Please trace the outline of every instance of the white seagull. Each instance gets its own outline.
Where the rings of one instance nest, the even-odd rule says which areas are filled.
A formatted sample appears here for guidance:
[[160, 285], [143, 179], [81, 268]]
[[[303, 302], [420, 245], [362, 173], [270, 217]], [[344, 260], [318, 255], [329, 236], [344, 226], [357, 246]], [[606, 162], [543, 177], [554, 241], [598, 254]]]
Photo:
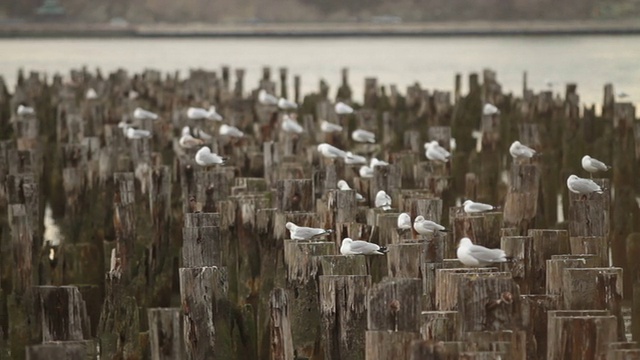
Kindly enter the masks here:
[[355, 241], [350, 238], [344, 238], [341, 245], [340, 250], [341, 255], [383, 255], [389, 250], [385, 247], [382, 247], [376, 244], [365, 241], [359, 240], [355, 240]]
[[203, 144], [203, 140], [194, 137], [188, 133], [186, 133], [181, 136], [179, 140], [179, 145], [184, 148], [190, 149], [196, 146], [201, 145]]
[[435, 161], [448, 162], [450, 158], [451, 154], [447, 150], [440, 146], [436, 140], [426, 143], [424, 145], [425, 151], [426, 149], [425, 156], [430, 160]]
[[467, 200], [463, 203], [464, 209], [464, 211], [468, 214], [485, 212], [499, 209], [499, 207], [495, 207], [491, 205], [477, 202], [473, 202], [472, 200]]
[[488, 103], [485, 103], [485, 104], [482, 111], [483, 111], [483, 115], [490, 115], [499, 114], [500, 112], [498, 108], [492, 104]]
[[210, 106], [205, 117], [207, 119], [217, 121], [222, 121], [223, 119], [222, 115], [216, 112], [216, 110], [215, 106]]
[[342, 102], [339, 102], [335, 104], [335, 110], [336, 114], [340, 115], [344, 115], [353, 113], [354, 111], [354, 109], [348, 105]]
[[300, 134], [304, 131], [301, 125], [296, 122], [298, 121], [295, 120], [287, 114], [284, 114], [282, 120], [283, 120], [281, 126], [282, 130], [288, 133], [293, 133]]
[[347, 155], [344, 151], [338, 148], [326, 143], [322, 143], [317, 146], [317, 148], [318, 152], [323, 156], [327, 158], [345, 158]]
[[581, 163], [582, 167], [585, 171], [589, 172], [591, 176], [595, 173], [599, 171], [607, 171], [612, 168], [611, 167], [596, 159], [589, 156], [590, 155], [586, 155], [582, 158]]
[[338, 132], [342, 131], [343, 127], [337, 124], [332, 123], [325, 120], [324, 119], [321, 123], [320, 127], [322, 132], [327, 133]]
[[365, 157], [360, 155], [355, 154], [351, 153], [353, 152], [347, 151], [345, 157], [344, 156], [345, 164], [358, 165], [368, 164], [367, 163], [367, 161]]
[[209, 111], [203, 108], [195, 107], [189, 107], [187, 110], [187, 117], [190, 119], [202, 119], [207, 118], [208, 114], [209, 116]]
[[432, 221], [425, 219], [421, 214], [414, 219], [413, 228], [421, 235], [427, 235], [435, 233], [437, 231], [448, 232], [448, 230], [443, 226]]
[[389, 165], [389, 163], [385, 161], [380, 160], [374, 157], [372, 158], [371, 158], [369, 166], [373, 169], [374, 168], [377, 166], [385, 166]]
[[20, 104], [17, 109], [16, 113], [18, 114], [16, 115], [34, 115], [35, 113], [35, 112], [34, 108], [22, 105], [23, 104]]
[[137, 107], [133, 112], [133, 117], [136, 119], [158, 119], [158, 115], [150, 111], [144, 109], [140, 107]]
[[[339, 180], [337, 184], [338, 189], [341, 190], [353, 190], [348, 184], [345, 180]], [[360, 202], [365, 201], [365, 199], [362, 195], [357, 192], [355, 192], [356, 200]]]
[[126, 131], [125, 134], [127, 138], [132, 139], [138, 139], [147, 138], [151, 137], [151, 132], [147, 130], [141, 129], [135, 129], [131, 127], [126, 127]]
[[89, 88], [85, 94], [85, 98], [90, 100], [93, 99], [97, 99], [98, 97], [98, 95], [95, 89], [91, 88]]
[[265, 105], [277, 105], [279, 100], [276, 96], [267, 93], [265, 89], [261, 89], [258, 94], [258, 100], [260, 104]]
[[238, 137], [243, 137], [244, 133], [237, 128], [233, 126], [222, 124], [219, 130], [219, 134], [223, 136]]
[[218, 164], [224, 164], [227, 158], [224, 158], [215, 153], [212, 153], [210, 148], [208, 146], [204, 146], [200, 149], [199, 149], [195, 156], [195, 160], [198, 165], [206, 167]]
[[403, 233], [409, 230], [411, 230], [412, 226], [411, 219], [410, 215], [407, 213], [402, 213], [398, 216], [397, 223], [397, 228], [400, 233]]
[[465, 237], [460, 240], [457, 252], [457, 259], [463, 264], [467, 266], [481, 267], [503, 262], [507, 262], [508, 260], [504, 251], [500, 249], [491, 249], [478, 245], [474, 245], [470, 239]]
[[385, 211], [390, 210], [392, 201], [390, 196], [383, 190], [381, 190], [376, 194], [375, 201], [375, 207], [377, 208], [381, 208]]
[[589, 194], [594, 192], [599, 194], [603, 194], [602, 188], [596, 183], [592, 180], [579, 177], [575, 175], [570, 175], [567, 179], [567, 186], [570, 191], [577, 194]]
[[290, 238], [293, 240], [310, 240], [314, 238], [331, 234], [334, 230], [330, 229], [314, 228], [298, 226], [291, 222], [287, 222], [286, 227], [290, 232]]
[[372, 132], [365, 130], [361, 129], [357, 129], [352, 132], [351, 137], [354, 141], [359, 142], [365, 143], [366, 142], [371, 143], [375, 143], [375, 134]]
[[370, 167], [366, 165], [364, 165], [360, 167], [359, 172], [359, 176], [363, 178], [372, 178], [374, 175], [373, 169]]
[[280, 110], [293, 110], [298, 108], [298, 105], [294, 102], [288, 100], [284, 98], [280, 98], [277, 103]]
[[518, 141], [517, 140], [512, 143], [512, 144], [509, 149], [510, 154], [514, 159], [518, 159], [531, 158], [536, 155], [536, 151], [533, 149], [527, 146], [522, 144]]

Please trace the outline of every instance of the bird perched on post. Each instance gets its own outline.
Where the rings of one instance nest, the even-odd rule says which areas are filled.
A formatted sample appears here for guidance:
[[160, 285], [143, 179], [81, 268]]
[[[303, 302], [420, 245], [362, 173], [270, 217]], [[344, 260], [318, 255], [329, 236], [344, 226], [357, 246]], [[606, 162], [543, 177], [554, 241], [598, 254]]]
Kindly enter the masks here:
[[310, 240], [318, 237], [330, 235], [334, 231], [331, 229], [327, 229], [306, 227], [298, 226], [291, 222], [287, 222], [285, 226], [290, 232], [290, 238], [293, 240]]
[[432, 221], [425, 219], [421, 214], [414, 219], [413, 227], [419, 235], [427, 235], [432, 234], [438, 231], [447, 232], [449, 231], [443, 226]]
[[383, 190], [381, 190], [376, 194], [375, 201], [375, 207], [377, 208], [381, 208], [385, 211], [390, 210], [392, 201], [390, 196]]
[[133, 112], [133, 117], [136, 119], [158, 119], [158, 115], [150, 111], [144, 109], [140, 107], [137, 107]]
[[357, 129], [352, 132], [351, 137], [354, 141], [358, 142], [362, 142], [375, 143], [375, 134], [372, 132], [365, 130], [361, 129]]
[[589, 156], [590, 155], [584, 155], [581, 161], [582, 168], [589, 173], [592, 178], [593, 174], [599, 171], [608, 171], [611, 167], [596, 159]]
[[522, 159], [528, 159], [533, 157], [537, 154], [535, 150], [527, 146], [522, 144], [517, 140], [512, 143], [509, 149], [510, 154], [515, 160]]
[[425, 151], [425, 155], [428, 160], [444, 162], [448, 162], [451, 155], [448, 151], [438, 144], [435, 140], [424, 144]]
[[297, 121], [287, 114], [283, 114], [282, 122], [281, 127], [284, 132], [289, 133], [300, 134], [304, 132], [303, 128]]
[[353, 113], [354, 111], [354, 109], [348, 105], [342, 102], [338, 102], [337, 104], [336, 102], [334, 109], [337, 115], [344, 115]]
[[325, 120], [324, 119], [321, 123], [320, 127], [322, 132], [326, 133], [330, 133], [342, 131], [343, 127], [337, 124], [332, 123]]
[[407, 213], [402, 213], [398, 216], [397, 223], [397, 229], [399, 234], [403, 234], [412, 229], [411, 216]]
[[385, 247], [382, 247], [376, 244], [365, 241], [359, 240], [353, 240], [350, 238], [344, 238], [341, 245], [340, 249], [341, 255], [383, 255], [389, 250]]
[[496, 207], [491, 205], [477, 202], [473, 202], [472, 200], [466, 200], [463, 204], [465, 213], [469, 214], [474, 213], [478, 213], [490, 211], [495, 210], [497, 210], [501, 207]]
[[189, 133], [187, 132], [180, 137], [179, 141], [179, 145], [184, 148], [190, 149], [196, 146], [201, 145], [203, 144], [203, 140], [194, 137]]
[[581, 178], [575, 175], [570, 175], [567, 179], [567, 186], [570, 191], [577, 194], [581, 194], [585, 195], [587, 194], [594, 193], [603, 194], [603, 190], [600, 185], [589, 179]]
[[500, 113], [499, 109], [494, 105], [490, 103], [485, 103], [483, 107], [483, 115], [487, 115], [486, 116], [498, 114]]
[[267, 93], [265, 89], [261, 89], [258, 94], [258, 102], [263, 105], [278, 105], [278, 103], [279, 99], [275, 96], [268, 93]]
[[293, 110], [298, 108], [298, 105], [294, 102], [288, 100], [284, 98], [280, 98], [277, 104], [279, 109], [284, 110]]
[[457, 259], [463, 264], [467, 266], [478, 266], [482, 267], [496, 264], [502, 262], [507, 262], [508, 260], [504, 251], [500, 249], [491, 249], [478, 245], [474, 245], [470, 239], [465, 237], [460, 240], [457, 252]]
[[[337, 182], [337, 186], [339, 190], [352, 190], [348, 184], [345, 180], [340, 180]], [[355, 192], [356, 198], [357, 201], [362, 202], [360, 201], [365, 201], [365, 199], [362, 195], [357, 192]]]
[[338, 148], [326, 143], [322, 143], [317, 146], [317, 148], [318, 152], [323, 156], [326, 158], [344, 158], [348, 155], [347, 154], [346, 152]]
[[195, 156], [195, 160], [197, 164], [204, 167], [208, 167], [219, 164], [221, 165], [224, 164], [227, 159], [216, 154], [211, 152], [211, 150], [208, 146], [204, 146], [199, 149]]

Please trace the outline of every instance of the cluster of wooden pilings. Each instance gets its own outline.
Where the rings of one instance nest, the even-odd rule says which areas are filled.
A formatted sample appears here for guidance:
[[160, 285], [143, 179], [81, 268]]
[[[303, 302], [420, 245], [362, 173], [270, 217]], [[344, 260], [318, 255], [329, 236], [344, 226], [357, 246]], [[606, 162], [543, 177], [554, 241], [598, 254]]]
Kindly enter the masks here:
[[[287, 70], [281, 68], [276, 82], [267, 67], [255, 91], [245, 92], [242, 69], [192, 70], [186, 78], [150, 70], [131, 76], [122, 70], [107, 75], [82, 69], [48, 79], [37, 73], [19, 74], [14, 93], [0, 80], [0, 301], [0, 359], [236, 359], [639, 359], [640, 319], [640, 233], [638, 165], [640, 161], [640, 126], [632, 104], [615, 102], [613, 87], [606, 84], [601, 114], [592, 107], [581, 109], [576, 85], [568, 84], [564, 96], [528, 90], [525, 77], [522, 95], [504, 94], [493, 71], [469, 75], [469, 92], [462, 95], [460, 75], [453, 93], [426, 90], [416, 83], [403, 94], [394, 86], [382, 86], [373, 78], [366, 78], [363, 104], [353, 103], [346, 69], [335, 99], [330, 97], [329, 85], [322, 80], [317, 93], [301, 95], [298, 75], [290, 92]], [[498, 267], [464, 268], [455, 258], [456, 242], [465, 235], [480, 245], [504, 249], [512, 260]], [[231, 159], [226, 165], [204, 170], [194, 163], [195, 151], [178, 146], [179, 129], [187, 125], [215, 136], [206, 143], [216, 152]], [[606, 194], [569, 194], [564, 183], [569, 174], [586, 175], [579, 162], [586, 153], [614, 166], [598, 180]], [[357, 166], [319, 157], [315, 144], [323, 142], [390, 162], [374, 168], [373, 178], [359, 178]], [[303, 134], [288, 134], [279, 130], [283, 112], [256, 100], [259, 88], [297, 102]], [[451, 231], [430, 236], [397, 233], [396, 221], [400, 211], [448, 225]], [[219, 121], [187, 119], [187, 106], [210, 107], [248, 135], [240, 139], [218, 136]], [[386, 256], [341, 256], [338, 249], [344, 237], [367, 240], [389, 247]], [[306, 242], [289, 240], [285, 222], [335, 230], [326, 240]], [[516, 138], [543, 154], [531, 162], [513, 163], [506, 150]], [[447, 164], [427, 161], [422, 143], [434, 139], [454, 154]], [[504, 206], [502, 211], [467, 216], [458, 205], [463, 198]], [[154, 134], [150, 139], [127, 139], [117, 124], [125, 119]], [[355, 144], [348, 134], [357, 127], [376, 132], [377, 144]], [[390, 212], [372, 208], [377, 191], [384, 190], [394, 199]], [[318, 131], [322, 119], [343, 125], [343, 132], [327, 134]], [[350, 115], [336, 115], [333, 105], [338, 100], [352, 104], [357, 111]], [[161, 119], [131, 119], [136, 106], [158, 113]], [[35, 107], [36, 115], [16, 115], [19, 103]], [[55, 237], [44, 212], [51, 212], [61, 231]], [[481, 115], [485, 102], [498, 106], [501, 114]], [[627, 333], [627, 305], [635, 298], [631, 306], [632, 336]], [[338, 191], [337, 180], [345, 179], [354, 190]], [[89, 87], [96, 91], [98, 98], [84, 98]], [[365, 202], [356, 202], [356, 191], [365, 196]]]

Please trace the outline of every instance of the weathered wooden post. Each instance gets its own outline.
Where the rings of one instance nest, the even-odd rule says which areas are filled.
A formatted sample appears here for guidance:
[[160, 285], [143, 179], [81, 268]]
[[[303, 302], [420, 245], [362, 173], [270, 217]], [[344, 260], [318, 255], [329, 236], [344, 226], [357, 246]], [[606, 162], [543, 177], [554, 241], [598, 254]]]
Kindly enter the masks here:
[[392, 279], [388, 278], [372, 287], [369, 291], [368, 298], [368, 310], [366, 340], [366, 360], [401, 358], [408, 358], [411, 341], [419, 339], [421, 322], [420, 317], [422, 306], [421, 301], [422, 285], [420, 279], [402, 279], [398, 278]]
[[531, 269], [533, 280], [531, 289], [531, 294], [544, 294], [546, 286], [545, 271], [546, 261], [554, 255], [569, 254], [569, 244], [567, 231], [563, 230], [529, 229], [528, 236], [532, 238], [531, 263]]
[[291, 211], [314, 211], [313, 183], [311, 179], [289, 179], [287, 180], [278, 180], [276, 184], [277, 193], [276, 194], [277, 200], [276, 204], [279, 210], [286, 212]]
[[85, 303], [77, 287], [73, 286], [63, 286], [59, 287], [51, 286], [38, 286], [34, 288], [38, 294], [39, 310], [39, 314], [38, 318], [42, 319], [42, 342], [84, 340], [90, 338], [90, 325]]
[[290, 300], [285, 289], [279, 288], [274, 288], [270, 295], [270, 337], [271, 341], [270, 348], [270, 358], [273, 360], [294, 360], [294, 349], [292, 339], [290, 314], [289, 310]]
[[367, 275], [320, 275], [319, 280], [319, 291], [322, 326], [322, 337], [324, 344], [325, 359], [365, 359], [365, 334], [367, 318], [367, 291], [371, 285], [371, 277]]
[[586, 310], [582, 311], [569, 310], [565, 311], [548, 311], [547, 359], [551, 360], [566, 359], [592, 359], [605, 358], [609, 343], [617, 341], [617, 320], [615, 316], [608, 315], [607, 311], [597, 310]]
[[178, 360], [185, 358], [183, 335], [183, 322], [181, 309], [177, 308], [148, 308], [149, 331], [150, 351], [152, 360]]
[[538, 193], [540, 178], [539, 168], [535, 165], [528, 165], [513, 164], [510, 171], [510, 184], [505, 203], [504, 210], [504, 225], [507, 227], [517, 227], [520, 231], [520, 235], [526, 234], [527, 230], [535, 226], [535, 218], [537, 214]]

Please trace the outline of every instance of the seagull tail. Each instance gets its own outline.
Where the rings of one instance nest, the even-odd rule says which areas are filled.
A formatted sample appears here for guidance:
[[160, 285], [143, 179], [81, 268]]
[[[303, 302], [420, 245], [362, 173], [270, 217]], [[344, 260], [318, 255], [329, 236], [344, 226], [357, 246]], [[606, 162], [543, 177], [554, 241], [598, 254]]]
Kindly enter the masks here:
[[441, 229], [443, 230], [439, 230], [439, 232], [443, 232], [447, 233], [451, 231], [447, 229]]
[[501, 210], [502, 207], [500, 206], [495, 206], [494, 205], [493, 210]]
[[391, 210], [391, 206], [385, 205], [387, 206], [384, 206], [381, 208], [385, 211]]
[[334, 231], [333, 229], [326, 229], [325, 232], [326, 235], [332, 234]]
[[383, 255], [387, 253], [388, 251], [387, 247], [380, 247], [377, 251], [378, 254]]

